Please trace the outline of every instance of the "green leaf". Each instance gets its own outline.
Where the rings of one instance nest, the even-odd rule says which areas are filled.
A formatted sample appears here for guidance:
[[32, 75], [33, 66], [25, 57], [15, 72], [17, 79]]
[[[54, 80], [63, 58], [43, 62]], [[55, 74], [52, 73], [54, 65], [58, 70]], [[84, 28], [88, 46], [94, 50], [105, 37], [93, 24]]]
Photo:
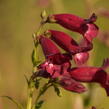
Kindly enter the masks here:
[[53, 85], [54, 86], [54, 90], [59, 97], [61, 97], [61, 93], [59, 88], [57, 87], [59, 86]]
[[2, 96], [0, 97], [4, 97], [10, 100], [15, 104], [16, 104], [16, 106], [20, 109], [24, 109], [23, 106], [11, 97], [7, 96]]
[[40, 100], [35, 106], [35, 109], [40, 109], [42, 105], [44, 102], [44, 100]]
[[41, 18], [43, 19], [47, 17], [47, 14], [45, 10], [44, 9], [41, 13]]
[[32, 57], [32, 62], [34, 67], [39, 65], [41, 62], [39, 58], [39, 54], [40, 55], [38, 51], [38, 44], [37, 47], [34, 48], [32, 54], [31, 59]]

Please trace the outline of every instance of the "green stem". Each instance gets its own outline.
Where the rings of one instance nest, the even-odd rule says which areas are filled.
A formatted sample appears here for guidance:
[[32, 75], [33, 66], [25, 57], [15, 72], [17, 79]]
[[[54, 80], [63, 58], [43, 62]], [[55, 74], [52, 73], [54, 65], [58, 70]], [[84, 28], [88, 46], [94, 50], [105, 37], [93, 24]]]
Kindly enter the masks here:
[[32, 101], [33, 97], [34, 87], [30, 86], [32, 85], [32, 81], [28, 87], [28, 96], [27, 105], [27, 109], [32, 109]]
[[36, 32], [32, 35], [35, 47], [36, 47], [37, 44], [36, 44], [38, 40], [38, 38], [40, 35], [43, 27], [46, 22], [41, 23], [43, 22], [41, 22], [37, 31], [38, 32]]
[[29, 96], [28, 99], [27, 105], [27, 109], [31, 109], [32, 105], [32, 97]]
[[43, 27], [43, 25], [46, 23], [41, 23], [37, 32], [36, 31], [36, 36], [39, 36]]

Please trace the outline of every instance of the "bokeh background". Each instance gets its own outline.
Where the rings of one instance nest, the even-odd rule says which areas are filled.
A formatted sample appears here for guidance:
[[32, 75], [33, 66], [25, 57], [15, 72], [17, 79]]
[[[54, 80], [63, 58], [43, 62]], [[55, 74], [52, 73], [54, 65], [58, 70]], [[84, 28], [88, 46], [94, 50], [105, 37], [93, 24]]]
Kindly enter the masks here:
[[[0, 0], [0, 96], [7, 95], [12, 97], [24, 105], [26, 104], [27, 94], [27, 85], [25, 80], [24, 75], [30, 76], [31, 74], [32, 69], [31, 54], [33, 47], [32, 33], [34, 33], [37, 29], [39, 25], [41, 19], [40, 18], [40, 14], [43, 10], [44, 9], [46, 10], [48, 14], [61, 13], [72, 13], [82, 17], [87, 18], [94, 12], [98, 15], [98, 19], [96, 23], [99, 26], [100, 30], [98, 37], [94, 40], [94, 48], [90, 53], [90, 58], [87, 64], [91, 66], [100, 66], [102, 63], [103, 59], [109, 57], [109, 0]], [[90, 85], [86, 85], [89, 87], [89, 91], [87, 93], [81, 94], [77, 94], [65, 91], [66, 90], [61, 89], [62, 91], [62, 97], [57, 97], [52, 88], [48, 91], [44, 97], [43, 97], [46, 101], [42, 108], [43, 109], [88, 109], [92, 107], [90, 106], [96, 106], [97, 109], [108, 109], [109, 107], [109, 97], [107, 97], [105, 91], [97, 84], [92, 84]], [[76, 33], [74, 33], [63, 28], [58, 25], [54, 24], [54, 25], [47, 24], [45, 28], [43, 29], [56, 29], [61, 30], [70, 34], [77, 40], [79, 40], [80, 36]], [[11, 102], [5, 98], [0, 98], [0, 109], [17, 109], [17, 107]]]

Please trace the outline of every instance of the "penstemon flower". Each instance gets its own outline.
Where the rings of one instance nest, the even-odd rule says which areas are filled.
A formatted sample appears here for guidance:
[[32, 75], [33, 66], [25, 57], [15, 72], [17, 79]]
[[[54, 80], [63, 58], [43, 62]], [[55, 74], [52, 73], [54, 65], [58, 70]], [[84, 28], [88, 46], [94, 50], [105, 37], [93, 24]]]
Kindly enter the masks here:
[[56, 54], [60, 54], [60, 50], [57, 48], [55, 44], [54, 45], [52, 41], [49, 41], [51, 40], [43, 36], [40, 36], [39, 42], [40, 40], [40, 42], [45, 55], [46, 58], [47, 56], [47, 58], [52, 55]]
[[96, 37], [98, 33], [98, 27], [93, 23], [96, 21], [97, 17], [95, 14], [91, 14], [93, 15], [88, 19], [84, 19], [72, 14], [53, 14], [55, 15], [50, 15], [48, 18], [48, 22], [53, 22], [59, 24], [64, 27], [72, 31], [77, 32], [81, 34], [85, 37], [90, 41], [94, 38], [92, 37]]
[[48, 30], [48, 31], [50, 34], [50, 38], [62, 48], [66, 51], [74, 55], [74, 54], [82, 52], [85, 52], [91, 50], [93, 46], [92, 43], [85, 38], [84, 39], [85, 42], [83, 42], [87, 44], [84, 46], [79, 46], [75, 40], [68, 35], [66, 33], [54, 30]]
[[105, 87], [106, 93], [107, 91], [107, 96], [109, 96], [109, 76], [102, 68], [98, 67], [75, 67], [77, 68], [72, 68], [69, 72], [72, 78], [78, 81], [85, 82], [90, 82], [88, 83], [92, 82], [96, 82], [100, 84], [104, 89]]
[[72, 59], [71, 55], [66, 53], [67, 54], [62, 54], [59, 49], [53, 41], [48, 38], [44, 37], [45, 36], [40, 36], [39, 41], [41, 45], [46, 58], [48, 58], [46, 59], [53, 63], [60, 64], [66, 62], [67, 62], [71, 59]]
[[70, 91], [78, 93], [82, 93], [86, 91], [87, 91], [87, 90], [84, 85], [83, 85], [79, 82], [75, 80], [72, 78], [70, 77], [72, 76], [69, 76], [63, 75], [60, 80], [59, 83], [61, 86], [62, 87], [67, 90]]

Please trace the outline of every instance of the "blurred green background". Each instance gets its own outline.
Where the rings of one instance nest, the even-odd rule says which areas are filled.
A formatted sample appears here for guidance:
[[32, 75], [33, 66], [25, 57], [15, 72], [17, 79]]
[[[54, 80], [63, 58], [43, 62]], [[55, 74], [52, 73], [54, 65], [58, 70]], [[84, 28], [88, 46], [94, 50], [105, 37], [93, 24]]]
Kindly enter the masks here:
[[[61, 13], [72, 13], [82, 17], [87, 18], [94, 12], [98, 15], [98, 19], [96, 23], [99, 27], [100, 29], [100, 33], [96, 39], [94, 41], [94, 48], [91, 52], [90, 58], [88, 62], [89, 65], [100, 66], [104, 58], [109, 57], [109, 33], [108, 35], [109, 29], [109, 17], [100, 15], [100, 11], [103, 9], [109, 10], [109, 0], [0, 0], [0, 96], [7, 95], [12, 97], [19, 101], [24, 105], [26, 104], [27, 94], [27, 85], [24, 76], [24, 74], [28, 76], [31, 75], [32, 67], [31, 58], [31, 54], [33, 47], [32, 33], [34, 33], [37, 29], [39, 25], [41, 19], [40, 18], [40, 14], [45, 8], [48, 14]], [[88, 109], [92, 106], [96, 106], [97, 108], [98, 109], [108, 109], [109, 107], [109, 98], [107, 97], [105, 92], [99, 85], [91, 84], [91, 94], [90, 98], [89, 95], [90, 91], [84, 94], [77, 94], [69, 92], [66, 91], [62, 89], [62, 97], [58, 98], [54, 92], [53, 93], [53, 88], [49, 90], [44, 97], [45, 101], [47, 102], [43, 105], [42, 109], [85, 109], [83, 106], [83, 101], [87, 102], [87, 97], [90, 101], [86, 108]], [[0, 109], [17, 109], [17, 108], [13, 103], [9, 101], [5, 98], [0, 98]], [[63, 28], [58, 25], [53, 25], [47, 24], [45, 28], [55, 29], [62, 30], [70, 34], [76, 38], [78, 40], [79, 35], [76, 33], [74, 33]], [[106, 40], [102, 37], [106, 32], [107, 34]]]

